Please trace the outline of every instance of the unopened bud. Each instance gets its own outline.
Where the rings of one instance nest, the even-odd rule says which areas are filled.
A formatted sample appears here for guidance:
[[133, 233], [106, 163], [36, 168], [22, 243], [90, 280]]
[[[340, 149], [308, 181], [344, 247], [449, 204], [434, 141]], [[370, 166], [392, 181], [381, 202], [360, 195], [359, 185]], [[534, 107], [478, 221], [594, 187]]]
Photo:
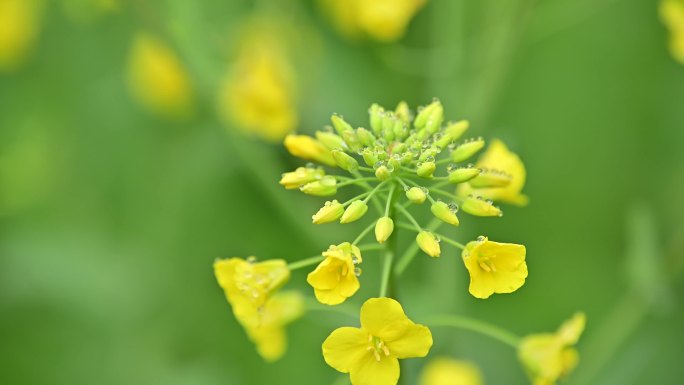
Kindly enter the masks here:
[[432, 112], [428, 118], [424, 127], [427, 132], [431, 134], [438, 132], [440, 128], [443, 121], [444, 115], [443, 106], [438, 101], [437, 104], [434, 108]]
[[382, 135], [382, 122], [384, 113], [384, 109], [377, 104], [373, 104], [369, 109], [370, 126], [372, 131], [377, 135]]
[[463, 211], [469, 214], [477, 216], [502, 216], [503, 214], [499, 208], [494, 206], [492, 201], [485, 200], [480, 197], [474, 197], [470, 196], [466, 198], [461, 207]]
[[468, 159], [482, 149], [485, 145], [485, 141], [481, 138], [477, 138], [466, 142], [460, 145], [453, 150], [451, 154], [451, 160], [458, 163]]
[[401, 101], [397, 106], [395, 110], [395, 115], [402, 121], [406, 124], [410, 123], [411, 114], [410, 109], [408, 105], [405, 101]]
[[433, 174], [436, 169], [436, 164], [433, 162], [423, 162], [417, 166], [417, 169], [416, 174], [421, 177], [426, 178], [431, 178]]
[[416, 238], [416, 241], [421, 250], [427, 254], [431, 257], [439, 257], [441, 253], [439, 242], [432, 232], [424, 231], [419, 232]]
[[314, 224], [320, 224], [332, 222], [337, 221], [343, 214], [344, 210], [344, 206], [336, 200], [331, 201], [327, 201], [323, 207], [319, 209], [317, 213], [312, 216], [312, 220]]
[[362, 155], [364, 162], [369, 166], [373, 166], [378, 162], [378, 158], [374, 151], [369, 148], [367, 148], [363, 150]]
[[413, 203], [417, 204], [421, 204], [426, 200], [427, 196], [425, 192], [422, 188], [418, 187], [411, 187], [406, 193], [406, 197]]
[[367, 212], [368, 208], [367, 204], [361, 200], [356, 200], [349, 205], [342, 215], [340, 219], [340, 223], [346, 224], [347, 223], [353, 222], [359, 219]]
[[302, 185], [316, 180], [322, 178], [325, 174], [323, 168], [303, 167], [299, 167], [294, 171], [286, 173], [283, 173], [281, 179], [279, 183], [287, 189], [294, 189], [298, 188]]
[[459, 225], [459, 221], [456, 215], [457, 208], [455, 206], [451, 206], [442, 201], [438, 201], [433, 203], [431, 207], [431, 211], [436, 217], [445, 222], [453, 225], [457, 226]]
[[316, 131], [315, 136], [316, 134], [316, 139], [329, 149], [343, 149], [347, 148], [347, 146], [343, 139], [338, 135], [334, 133], [325, 131]]
[[331, 121], [335, 129], [340, 136], [344, 136], [342, 135], [347, 131], [353, 131], [353, 127], [348, 123], [340, 116], [336, 114], [335, 114], [331, 116]]
[[480, 169], [470, 166], [466, 167], [461, 167], [457, 168], [450, 172], [448, 178], [449, 182], [455, 184], [465, 182], [471, 180], [480, 174]]
[[390, 237], [393, 232], [394, 228], [394, 224], [393, 220], [389, 217], [385, 216], [378, 219], [376, 223], [375, 229], [375, 233], [376, 239], [379, 243], [383, 243]]
[[307, 160], [311, 160], [330, 166], [335, 166], [336, 164], [329, 149], [324, 146], [321, 142], [309, 136], [303, 135], [290, 135], [285, 137], [284, 144], [288, 151], [294, 156]]
[[375, 176], [382, 181], [384, 181], [390, 178], [391, 177], [391, 173], [386, 165], [382, 165], [375, 170]]
[[344, 132], [343, 132], [341, 136], [344, 141], [350, 149], [356, 152], [361, 148], [361, 144], [357, 135], [355, 131], [353, 130], [348, 130]]
[[319, 196], [331, 196], [336, 194], [337, 190], [336, 186], [337, 182], [333, 176], [324, 176], [319, 180], [312, 182], [310, 182], [300, 187], [300, 190], [306, 194], [310, 195]]
[[356, 130], [356, 134], [359, 141], [361, 145], [365, 146], [369, 146], [373, 144], [375, 142], [375, 138], [374, 136], [370, 131], [366, 129], [361, 127]]
[[351, 156], [340, 150], [332, 150], [332, 156], [336, 163], [339, 167], [347, 171], [356, 171], [359, 167], [357, 160]]
[[469, 127], [469, 123], [466, 119], [461, 121], [449, 123], [445, 129], [441, 138], [434, 143], [441, 148], [448, 146], [452, 141], [458, 140]]
[[435, 100], [430, 104], [426, 106], [421, 110], [418, 113], [414, 121], [414, 126], [419, 129], [425, 127], [428, 121], [433, 117], [433, 113], [437, 112], [441, 109], [443, 115], [443, 109], [439, 101]]
[[512, 179], [511, 175], [505, 173], [497, 170], [487, 169], [489, 170], [483, 170], [477, 177], [473, 179], [469, 182], [472, 187], [479, 188], [506, 187], [510, 183]]

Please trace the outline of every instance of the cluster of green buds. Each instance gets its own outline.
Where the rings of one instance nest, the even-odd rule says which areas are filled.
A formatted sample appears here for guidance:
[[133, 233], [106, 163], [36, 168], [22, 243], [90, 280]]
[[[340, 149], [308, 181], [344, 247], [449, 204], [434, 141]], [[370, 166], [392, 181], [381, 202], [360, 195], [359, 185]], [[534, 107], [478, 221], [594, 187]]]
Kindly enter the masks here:
[[[417, 109], [415, 116], [404, 101], [393, 110], [388, 110], [374, 103], [369, 110], [369, 128], [354, 127], [341, 116], [333, 115], [331, 119], [332, 126], [316, 132], [314, 137], [302, 135], [290, 135], [285, 140], [285, 146], [293, 155], [319, 164], [310, 164], [283, 175], [280, 183], [291, 190], [297, 188], [306, 194], [327, 197], [336, 195], [340, 188], [357, 185], [364, 192], [343, 202], [334, 199], [327, 201], [312, 217], [313, 223], [318, 224], [333, 222], [351, 223], [368, 214], [369, 204], [374, 206], [380, 218], [374, 223], [377, 242], [384, 243], [395, 229], [394, 213], [403, 215], [408, 222], [401, 224], [418, 232], [416, 240], [421, 249], [432, 257], [440, 256], [439, 237], [420, 225], [409, 211], [411, 205], [420, 206], [428, 201], [432, 215], [451, 226], [459, 226], [459, 211], [475, 216], [498, 217], [504, 214], [490, 197], [492, 191], [499, 189], [506, 190], [514, 177], [504, 169], [476, 166], [469, 161], [485, 147], [485, 141], [480, 137], [462, 139], [469, 126], [466, 120], [445, 122], [443, 105], [436, 100], [426, 106]], [[331, 175], [322, 166], [334, 167], [346, 171], [347, 175]], [[468, 184], [465, 188], [453, 188], [462, 184]]]

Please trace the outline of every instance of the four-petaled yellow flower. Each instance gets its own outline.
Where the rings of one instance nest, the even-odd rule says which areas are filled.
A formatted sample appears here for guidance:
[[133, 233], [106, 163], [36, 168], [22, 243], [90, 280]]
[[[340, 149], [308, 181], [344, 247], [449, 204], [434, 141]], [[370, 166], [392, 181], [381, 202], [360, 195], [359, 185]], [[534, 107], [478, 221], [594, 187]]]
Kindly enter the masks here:
[[684, 64], [684, 1], [680, 0], [662, 0], [660, 4], [660, 12], [661, 18], [670, 31], [670, 50], [673, 57], [682, 64]]
[[318, 301], [324, 304], [331, 305], [336, 305], [341, 303], [356, 293], [360, 286], [357, 275], [360, 270], [356, 265], [362, 262], [362, 257], [359, 248], [347, 242], [337, 245], [331, 245], [327, 251], [323, 252], [324, 260], [317, 266], [315, 270], [308, 274], [307, 281], [314, 289], [314, 293]]
[[[457, 190], [457, 195], [465, 196], [469, 195], [478, 196], [500, 202], [513, 204], [523, 206], [528, 203], [528, 197], [522, 193], [526, 178], [526, 172], [525, 167], [518, 155], [510, 151], [502, 141], [495, 139], [477, 162], [476, 167], [482, 169], [495, 170], [506, 173], [511, 177], [509, 182], [505, 185], [501, 187], [484, 187], [476, 188], [467, 183], [460, 184]], [[477, 177], [472, 181], [474, 182], [480, 177]]]
[[324, 342], [322, 348], [324, 359], [330, 366], [343, 373], [350, 373], [351, 385], [396, 385], [400, 375], [399, 359], [415, 357], [423, 357], [427, 355], [432, 345], [432, 336], [430, 330], [425, 326], [417, 324], [408, 319], [399, 303], [391, 298], [371, 298], [362, 305], [360, 313], [361, 328], [349, 327], [344, 327], [334, 330]]
[[430, 361], [424, 368], [420, 378], [419, 385], [483, 385], [482, 376], [478, 367], [468, 362], [456, 360], [448, 358], [438, 358]]
[[535, 385], [553, 385], [558, 380], [568, 375], [578, 363], [579, 357], [577, 350], [573, 347], [578, 341], [585, 327], [586, 319], [584, 313], [576, 313], [571, 319], [563, 323], [556, 333], [546, 333], [529, 335], [523, 338], [518, 349], [518, 356]]
[[481, 236], [478, 240], [469, 242], [462, 253], [462, 258], [470, 276], [469, 292], [475, 297], [485, 299], [495, 293], [512, 293], [523, 285], [528, 274], [527, 266], [525, 261], [526, 247], [522, 245], [489, 241], [487, 237]]

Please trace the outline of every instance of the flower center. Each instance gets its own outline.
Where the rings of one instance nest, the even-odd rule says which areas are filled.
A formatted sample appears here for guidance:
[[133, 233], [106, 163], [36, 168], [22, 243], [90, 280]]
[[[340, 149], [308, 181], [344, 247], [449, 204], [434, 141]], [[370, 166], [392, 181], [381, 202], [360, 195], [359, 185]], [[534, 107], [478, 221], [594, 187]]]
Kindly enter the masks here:
[[368, 345], [367, 350], [372, 352], [376, 360], [379, 362], [384, 355], [386, 357], [390, 355], [390, 351], [383, 341], [375, 336], [369, 335], [368, 340]]
[[485, 271], [488, 272], [497, 272], [497, 270], [493, 260], [488, 257], [480, 257], [478, 261], [479, 266]]

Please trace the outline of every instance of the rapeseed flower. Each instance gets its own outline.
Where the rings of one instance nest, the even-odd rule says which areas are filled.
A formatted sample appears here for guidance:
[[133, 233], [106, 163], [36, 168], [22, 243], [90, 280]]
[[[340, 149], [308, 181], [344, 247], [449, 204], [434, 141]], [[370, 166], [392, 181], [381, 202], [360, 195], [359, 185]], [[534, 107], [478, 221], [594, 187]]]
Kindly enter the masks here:
[[438, 358], [430, 361], [425, 367], [422, 372], [419, 383], [421, 385], [483, 385], [482, 375], [478, 367], [468, 362], [456, 360], [449, 358]]
[[525, 261], [526, 247], [522, 245], [489, 241], [487, 237], [481, 236], [477, 240], [468, 243], [462, 253], [462, 258], [470, 276], [469, 292], [475, 297], [485, 299], [495, 293], [510, 293], [515, 291], [523, 285], [528, 274], [527, 266]]
[[571, 319], [563, 323], [556, 333], [533, 334], [523, 338], [518, 349], [518, 357], [535, 385], [553, 385], [558, 380], [568, 375], [576, 366], [579, 360], [579, 354], [573, 346], [577, 343], [585, 327], [586, 317], [583, 313], [576, 313]]
[[321, 254], [326, 258], [307, 276], [307, 281], [314, 289], [314, 293], [318, 301], [324, 304], [331, 305], [336, 305], [341, 303], [356, 293], [360, 286], [358, 278], [361, 271], [358, 266], [362, 261], [361, 253], [358, 247], [346, 242], [338, 245], [331, 245], [328, 250]]
[[324, 342], [322, 348], [324, 358], [327, 364], [343, 373], [349, 373], [352, 385], [396, 385], [400, 375], [399, 359], [415, 357], [423, 357], [427, 355], [433, 343], [430, 330], [425, 326], [414, 323], [406, 316], [400, 304], [396, 300], [388, 298], [371, 298], [362, 305], [360, 313], [361, 328], [344, 327], [334, 330]]

